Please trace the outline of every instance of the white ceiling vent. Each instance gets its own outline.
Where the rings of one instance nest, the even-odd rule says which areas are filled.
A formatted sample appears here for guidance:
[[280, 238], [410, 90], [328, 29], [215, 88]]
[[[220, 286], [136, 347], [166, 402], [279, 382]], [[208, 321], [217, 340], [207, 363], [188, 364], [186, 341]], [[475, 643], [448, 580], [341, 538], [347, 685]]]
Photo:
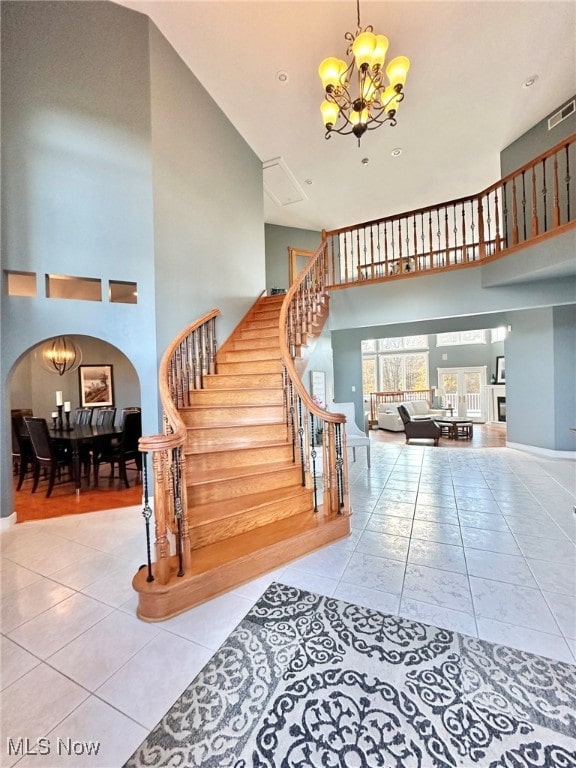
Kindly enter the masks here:
[[263, 163], [263, 177], [265, 190], [275, 203], [275, 204], [281, 207], [308, 199], [306, 195], [291, 172], [282, 158], [278, 157], [270, 160]]
[[576, 111], [576, 100], [573, 100], [570, 102], [557, 112], [548, 119], [548, 130], [550, 130], [556, 126]]

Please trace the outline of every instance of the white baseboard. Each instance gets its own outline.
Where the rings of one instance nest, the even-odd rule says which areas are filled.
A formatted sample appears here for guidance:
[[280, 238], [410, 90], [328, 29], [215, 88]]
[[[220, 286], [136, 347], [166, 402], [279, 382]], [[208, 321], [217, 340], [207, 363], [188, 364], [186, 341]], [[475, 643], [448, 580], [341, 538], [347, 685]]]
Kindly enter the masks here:
[[9, 529], [16, 524], [17, 520], [15, 511], [7, 517], [0, 518], [0, 532], [2, 532]]
[[506, 443], [507, 447], [539, 455], [543, 457], [555, 459], [569, 459], [576, 460], [576, 451], [564, 451], [548, 449], [536, 446], [532, 446], [508, 441]]

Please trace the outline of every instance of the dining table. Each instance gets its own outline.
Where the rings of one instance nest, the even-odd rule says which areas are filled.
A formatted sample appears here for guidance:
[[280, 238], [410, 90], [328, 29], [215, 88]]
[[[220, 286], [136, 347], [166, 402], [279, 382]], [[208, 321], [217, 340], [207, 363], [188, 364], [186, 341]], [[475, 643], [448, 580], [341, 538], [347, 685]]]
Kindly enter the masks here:
[[72, 427], [54, 428], [49, 428], [49, 434], [52, 441], [70, 450], [72, 462], [72, 470], [76, 494], [80, 494], [82, 477], [82, 449], [97, 448], [101, 442], [115, 438], [119, 438], [122, 434], [122, 428], [115, 426], [106, 427], [91, 425], [77, 425]]

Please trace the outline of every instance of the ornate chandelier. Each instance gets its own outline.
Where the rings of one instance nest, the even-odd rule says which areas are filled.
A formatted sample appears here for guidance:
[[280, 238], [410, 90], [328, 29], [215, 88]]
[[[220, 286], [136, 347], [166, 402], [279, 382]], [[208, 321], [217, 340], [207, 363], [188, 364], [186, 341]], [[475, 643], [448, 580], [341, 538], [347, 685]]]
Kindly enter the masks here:
[[43, 346], [41, 350], [41, 359], [43, 367], [50, 372], [55, 373], [61, 376], [65, 373], [76, 369], [80, 365], [82, 358], [80, 349], [71, 338], [64, 336], [60, 336], [47, 341]]
[[326, 96], [320, 107], [326, 131], [326, 140], [334, 132], [344, 135], [352, 133], [360, 140], [364, 133], [386, 123], [396, 125], [396, 115], [399, 103], [404, 99], [404, 87], [410, 64], [408, 57], [399, 56], [391, 60], [384, 71], [384, 62], [389, 43], [387, 36], [374, 34], [371, 24], [363, 30], [360, 24], [360, 8], [357, 0], [357, 30], [355, 34], [347, 32], [344, 37], [349, 43], [346, 55], [352, 57], [350, 63], [331, 57], [323, 59], [318, 70]]

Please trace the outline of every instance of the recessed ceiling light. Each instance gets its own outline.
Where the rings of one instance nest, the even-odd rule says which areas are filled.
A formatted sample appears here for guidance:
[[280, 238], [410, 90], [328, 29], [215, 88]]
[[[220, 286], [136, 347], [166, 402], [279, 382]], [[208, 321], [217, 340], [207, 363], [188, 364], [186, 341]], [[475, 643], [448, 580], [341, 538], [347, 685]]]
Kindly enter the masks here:
[[394, 148], [390, 153], [392, 157], [397, 157], [401, 155], [402, 153], [402, 149], [398, 147], [399, 148]]
[[312, 185], [313, 182], [312, 179], [308, 179], [310, 178], [306, 179], [305, 178], [305, 183], [308, 185]]
[[538, 75], [532, 75], [524, 81], [523, 86], [523, 88], [528, 88], [534, 85], [538, 79]]
[[289, 77], [287, 72], [285, 71], [278, 71], [276, 74], [276, 78], [278, 81], [283, 83], [288, 81]]
[[361, 162], [363, 165], [367, 165], [369, 162], [369, 158], [365, 157], [363, 158], [362, 158]]

